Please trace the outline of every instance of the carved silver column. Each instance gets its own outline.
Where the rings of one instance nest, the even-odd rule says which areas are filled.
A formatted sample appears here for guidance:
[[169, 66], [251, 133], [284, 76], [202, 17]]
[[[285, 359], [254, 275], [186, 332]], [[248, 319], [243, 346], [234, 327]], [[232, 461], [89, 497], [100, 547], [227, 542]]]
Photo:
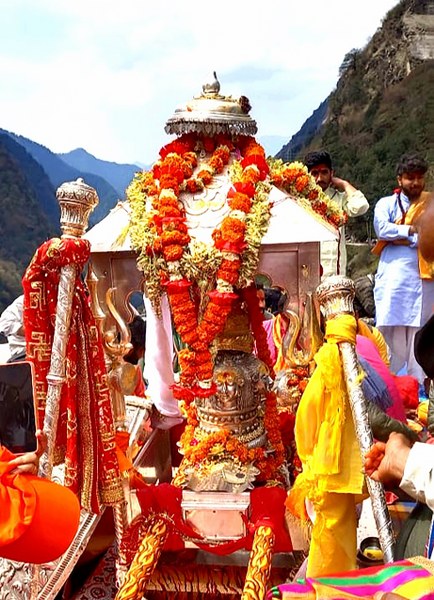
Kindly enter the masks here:
[[[373, 444], [373, 437], [368, 418], [367, 405], [360, 383], [360, 368], [354, 344], [347, 342], [340, 342], [339, 347], [349, 399], [362, 460]], [[323, 310], [326, 321], [344, 314], [354, 314], [353, 305], [355, 290], [353, 280], [340, 276], [334, 276], [326, 279], [316, 290], [317, 298]], [[390, 515], [386, 503], [383, 485], [367, 477], [365, 479], [372, 503], [373, 513], [377, 527], [380, 542], [386, 564], [394, 561], [394, 548], [395, 540]]]
[[[39, 475], [43, 477], [51, 477], [59, 411], [60, 394], [65, 377], [66, 367], [66, 347], [69, 329], [76, 274], [76, 266], [68, 265], [61, 269], [58, 290], [57, 306], [50, 366], [47, 378], [48, 385], [43, 429], [47, 436], [48, 441], [46, 452], [41, 456]], [[62, 238], [80, 238], [87, 229], [89, 215], [99, 201], [96, 191], [85, 183], [81, 177], [74, 182], [66, 182], [57, 189], [56, 196], [60, 204], [61, 214], [60, 223], [62, 231]]]

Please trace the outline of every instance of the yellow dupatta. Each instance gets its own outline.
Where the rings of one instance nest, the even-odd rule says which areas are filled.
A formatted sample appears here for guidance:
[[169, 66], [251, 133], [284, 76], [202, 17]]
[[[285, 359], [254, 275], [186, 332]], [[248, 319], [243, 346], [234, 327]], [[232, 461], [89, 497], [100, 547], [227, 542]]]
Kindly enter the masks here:
[[362, 463], [349, 405], [344, 375], [338, 346], [339, 342], [356, 343], [357, 323], [353, 315], [342, 315], [327, 322], [325, 337], [326, 341], [315, 356], [316, 368], [304, 392], [297, 411], [295, 426], [295, 437], [298, 454], [303, 465], [303, 471], [297, 478], [287, 500], [287, 506], [291, 512], [302, 519], [305, 515], [304, 500], [308, 498], [317, 503], [321, 501], [321, 497], [328, 492], [361, 493], [363, 485]]

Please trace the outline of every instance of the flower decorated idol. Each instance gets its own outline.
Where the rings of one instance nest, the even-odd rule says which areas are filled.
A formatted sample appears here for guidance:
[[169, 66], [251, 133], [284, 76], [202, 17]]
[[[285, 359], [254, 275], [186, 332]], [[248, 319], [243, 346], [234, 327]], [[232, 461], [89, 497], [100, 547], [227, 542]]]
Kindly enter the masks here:
[[[154, 353], [154, 368], [147, 366], [151, 379], [157, 377], [158, 365], [166, 364], [159, 372], [166, 384], [167, 406], [167, 415], [178, 415], [179, 405], [188, 419], [180, 444], [184, 458], [177, 477], [178, 484], [196, 489], [194, 482], [200, 479], [201, 490], [240, 489], [226, 482], [278, 479], [285, 482], [284, 454], [277, 426], [276, 398], [269, 388], [272, 372], [254, 281], [258, 265], [261, 242], [268, 229], [272, 207], [270, 169], [264, 150], [255, 140], [256, 124], [249, 114], [250, 105], [245, 96], [239, 99], [221, 95], [217, 78], [212, 83], [204, 86], [202, 94], [176, 110], [166, 125], [166, 133], [177, 135], [175, 139], [161, 149], [159, 158], [150, 171], [137, 174], [127, 191], [131, 212], [130, 236], [133, 247], [138, 253], [138, 266], [144, 272], [149, 309], [156, 315]], [[180, 374], [170, 383], [167, 367], [172, 361], [169, 345], [159, 337], [168, 331], [160, 323], [170, 320], [180, 341], [177, 359]], [[297, 165], [294, 169], [295, 186], [316, 202], [321, 194], [308, 174]], [[274, 165], [271, 172], [280, 177], [284, 189], [289, 175]], [[234, 322], [243, 323], [237, 336], [229, 334]], [[252, 344], [240, 347], [240, 339], [251, 338]], [[170, 310], [170, 319], [165, 318], [165, 296]], [[161, 355], [164, 348], [169, 349], [165, 358]]]

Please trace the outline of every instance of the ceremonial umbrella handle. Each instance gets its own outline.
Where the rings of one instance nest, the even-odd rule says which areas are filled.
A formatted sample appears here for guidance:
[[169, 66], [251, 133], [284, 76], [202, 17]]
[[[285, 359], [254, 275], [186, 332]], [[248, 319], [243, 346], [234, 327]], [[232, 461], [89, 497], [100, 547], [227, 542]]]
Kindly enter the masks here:
[[[47, 447], [40, 460], [39, 475], [43, 477], [51, 478], [59, 415], [60, 399], [62, 388], [66, 374], [66, 350], [71, 318], [73, 298], [77, 271], [75, 264], [63, 266], [60, 272], [52, 349], [51, 348], [50, 368], [47, 377], [47, 393], [43, 429], [47, 436]], [[57, 189], [56, 196], [59, 202], [61, 213], [60, 223], [62, 231], [62, 238], [81, 238], [87, 228], [89, 216], [99, 201], [96, 190], [84, 183], [83, 179], [80, 178], [73, 182], [66, 182]]]
[[[349, 400], [362, 461], [374, 442], [371, 428], [369, 423], [367, 403], [361, 387], [360, 368], [354, 344], [350, 342], [339, 342], [339, 348]], [[316, 291], [316, 296], [323, 310], [326, 320], [345, 314], [354, 314], [353, 301], [355, 293], [354, 283], [351, 279], [340, 276], [331, 276], [319, 285]], [[366, 482], [372, 504], [372, 509], [378, 532], [379, 539], [385, 562], [390, 564], [394, 559], [395, 537], [389, 512], [387, 506], [383, 484], [366, 477]]]

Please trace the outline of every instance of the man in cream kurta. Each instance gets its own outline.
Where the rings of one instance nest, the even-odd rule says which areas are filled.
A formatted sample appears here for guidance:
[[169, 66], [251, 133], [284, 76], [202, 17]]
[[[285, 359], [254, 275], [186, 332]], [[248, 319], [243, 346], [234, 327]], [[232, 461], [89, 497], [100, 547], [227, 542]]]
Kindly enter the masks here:
[[[364, 195], [347, 181], [334, 176], [330, 154], [325, 151], [319, 151], [306, 154], [304, 162], [316, 182], [330, 199], [337, 203], [340, 208], [350, 217], [356, 217], [365, 214], [370, 206]], [[339, 230], [339, 242], [329, 241], [321, 243], [321, 255], [322, 279], [334, 275], [346, 275], [347, 255], [345, 237], [345, 229], [342, 225]]]

